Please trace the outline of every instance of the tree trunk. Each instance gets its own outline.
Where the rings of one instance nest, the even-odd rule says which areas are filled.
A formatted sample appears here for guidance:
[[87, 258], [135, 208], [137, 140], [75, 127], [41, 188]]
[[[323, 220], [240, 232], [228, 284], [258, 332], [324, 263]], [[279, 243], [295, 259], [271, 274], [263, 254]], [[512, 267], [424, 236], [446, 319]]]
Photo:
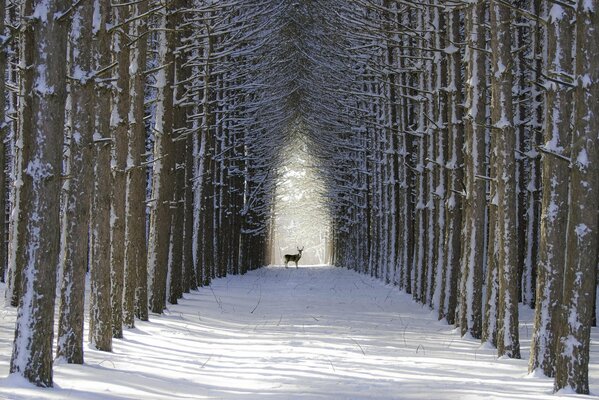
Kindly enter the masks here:
[[174, 200], [173, 189], [175, 150], [172, 139], [173, 115], [174, 53], [175, 26], [173, 10], [170, 6], [159, 12], [160, 28], [158, 35], [158, 63], [162, 68], [158, 71], [156, 79], [157, 99], [154, 132], [154, 151], [149, 235], [148, 242], [148, 271], [149, 305], [152, 312], [160, 314], [164, 310], [166, 303], [167, 275], [169, 260], [169, 247], [171, 235], [171, 204]]
[[56, 285], [56, 270], [59, 255], [60, 197], [65, 108], [67, 20], [54, 18], [66, 11], [71, 4], [64, 0], [23, 0], [21, 15], [29, 18], [35, 13], [37, 17], [22, 21], [31, 28], [23, 32], [21, 54], [29, 67], [23, 76], [22, 94], [28, 101], [21, 107], [19, 116], [22, 122], [29, 118], [30, 129], [22, 131], [24, 167], [22, 193], [23, 202], [24, 242], [28, 245], [15, 250], [24, 255], [22, 282], [23, 293], [19, 305], [10, 369], [11, 373], [18, 373], [34, 384], [46, 387], [52, 386], [52, 350]]
[[495, 177], [497, 188], [498, 211], [497, 216], [499, 236], [497, 241], [499, 290], [498, 307], [498, 324], [497, 347], [499, 356], [506, 355], [511, 358], [520, 358], [520, 350], [518, 334], [518, 274], [517, 255], [516, 174], [516, 163], [515, 158], [516, 144], [513, 120], [512, 89], [512, 73], [513, 60], [511, 52], [511, 11], [507, 6], [492, 0], [490, 7], [491, 22], [492, 78], [492, 112], [491, 117], [492, 133], [495, 137], [497, 172]]
[[[112, 155], [112, 183], [111, 216], [110, 255], [111, 275], [112, 333], [114, 338], [123, 338], [123, 297], [125, 245], [125, 217], [127, 150], [128, 116], [130, 109], [129, 84], [129, 53], [128, 38], [124, 30], [117, 30], [113, 35], [113, 44], [114, 60], [117, 64], [116, 87], [112, 97], [113, 101], [111, 119]], [[130, 18], [128, 6], [119, 5], [113, 8], [114, 25], [119, 25]]]
[[[124, 279], [123, 312], [123, 326], [130, 328], [134, 327], [135, 316], [143, 320], [148, 320], [147, 282], [146, 231], [146, 175], [142, 157], [145, 152], [145, 140], [146, 134], [144, 122], [144, 94], [147, 40], [146, 32], [147, 28], [145, 19], [141, 18], [132, 23], [129, 32], [131, 38], [135, 39], [135, 45], [130, 48], [130, 61], [129, 65], [130, 83], [129, 89], [130, 103], [127, 160], [125, 218], [125, 256]], [[132, 15], [143, 15], [147, 10], [148, 6], [145, 0], [132, 6]]]
[[462, 269], [461, 276], [461, 288], [460, 327], [462, 336], [468, 333], [475, 338], [482, 338], [482, 293], [484, 277], [483, 269], [485, 260], [484, 247], [486, 232], [486, 183], [483, 178], [486, 174], [485, 157], [486, 159], [485, 143], [487, 118], [486, 117], [486, 54], [480, 50], [486, 48], [486, 37], [484, 28], [485, 16], [487, 8], [485, 2], [477, 2], [466, 11], [467, 67], [467, 91], [465, 125], [465, 142], [464, 160], [465, 170], [464, 177], [465, 191], [464, 214], [462, 226], [462, 236], [463, 240], [461, 260]]
[[[91, 346], [102, 351], [112, 351], [111, 275], [110, 254], [110, 222], [111, 186], [110, 105], [111, 91], [109, 86], [101, 81], [109, 74], [105, 72], [96, 76], [94, 123], [94, 185], [91, 223], [92, 239], [90, 273], [90, 305], [89, 338]], [[111, 64], [110, 35], [107, 30], [110, 14], [110, 0], [94, 0], [94, 19], [92, 28], [94, 33], [94, 51], [95, 71], [101, 71]]]
[[92, 29], [93, 5], [90, 1], [75, 9], [72, 19], [70, 37], [70, 74], [73, 78], [70, 87], [71, 104], [70, 117], [71, 134], [70, 155], [67, 174], [69, 178], [67, 182], [66, 197], [64, 208], [62, 238], [64, 242], [60, 264], [62, 270], [61, 295], [57, 347], [57, 358], [62, 358], [68, 363], [82, 364], [84, 360], [83, 342], [85, 282], [88, 265], [88, 237], [90, 218], [90, 206], [93, 177], [92, 165], [93, 161], [94, 101], [94, 89], [92, 55]]
[[7, 61], [8, 59], [4, 40], [8, 40], [5, 32], [6, 4], [6, 0], [0, 0], [0, 38], [4, 37], [6, 39], [0, 39], [0, 94], [0, 125], [0, 281], [4, 282], [7, 263], [6, 239], [6, 220], [5, 216], [6, 204], [6, 194], [8, 190], [6, 178], [6, 139], [9, 126], [6, 116], [6, 101]]
[[[566, 157], [571, 138], [570, 120], [572, 98], [570, 88], [549, 81], [546, 87], [546, 106], [545, 131], [543, 148], [545, 152], [542, 159], [542, 185], [543, 189], [539, 262], [537, 269], [537, 295], [533, 339], [531, 343], [531, 354], [529, 368], [531, 372], [540, 368], [546, 376], [553, 377], [555, 373], [557, 334], [563, 286], [563, 271], [566, 253], [563, 243], [566, 234], [569, 198], [568, 193], [569, 174], [567, 161], [559, 157]], [[572, 74], [571, 50], [573, 42], [572, 28], [573, 12], [559, 5], [554, 5], [551, 11], [547, 31], [547, 71], [562, 71]]]
[[447, 220], [446, 224], [444, 242], [445, 264], [443, 282], [444, 289], [439, 305], [439, 319], [446, 318], [449, 324], [455, 324], [458, 291], [457, 290], [460, 267], [462, 238], [460, 232], [463, 215], [463, 200], [464, 158], [464, 127], [461, 107], [462, 101], [462, 79], [461, 70], [462, 58], [460, 50], [455, 44], [463, 42], [461, 36], [460, 11], [453, 9], [449, 9], [446, 16], [448, 39], [446, 49], [448, 59], [447, 111], [448, 131], [448, 151], [446, 167], [449, 171], [447, 192], [445, 204]]
[[555, 389], [569, 388], [578, 393], [589, 394], [588, 370], [590, 345], [590, 329], [592, 320], [596, 286], [596, 273], [599, 243], [599, 220], [597, 211], [599, 207], [599, 121], [597, 117], [599, 94], [599, 2], [579, 0], [576, 13], [576, 69], [577, 85], [575, 95], [575, 115], [571, 146], [570, 201], [567, 230], [563, 309], [560, 327], [560, 337], [556, 367]]

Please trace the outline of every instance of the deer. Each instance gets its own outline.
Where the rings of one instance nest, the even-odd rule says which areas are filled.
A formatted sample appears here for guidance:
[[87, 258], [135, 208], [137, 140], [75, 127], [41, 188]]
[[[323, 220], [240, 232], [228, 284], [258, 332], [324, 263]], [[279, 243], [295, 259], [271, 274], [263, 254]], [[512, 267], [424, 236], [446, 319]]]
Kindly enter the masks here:
[[297, 247], [298, 253], [299, 254], [295, 254], [291, 255], [289, 254], [284, 255], [285, 264], [285, 268], [288, 268], [288, 262], [292, 261], [296, 263], [296, 268], [298, 268], [298, 262], [301, 258], [304, 247], [301, 248]]

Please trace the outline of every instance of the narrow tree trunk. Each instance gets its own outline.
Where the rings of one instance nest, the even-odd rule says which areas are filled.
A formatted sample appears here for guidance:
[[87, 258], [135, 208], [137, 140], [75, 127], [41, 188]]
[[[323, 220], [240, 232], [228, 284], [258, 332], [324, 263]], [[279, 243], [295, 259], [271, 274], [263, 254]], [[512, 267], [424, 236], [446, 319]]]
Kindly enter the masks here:
[[89, 214], [93, 179], [93, 156], [94, 106], [94, 89], [92, 55], [92, 29], [93, 5], [90, 1], [75, 9], [72, 19], [70, 37], [70, 74], [73, 78], [70, 87], [71, 104], [70, 121], [71, 130], [70, 157], [67, 173], [68, 177], [64, 210], [64, 228], [61, 233], [64, 244], [60, 266], [62, 270], [61, 295], [57, 347], [57, 357], [62, 358], [68, 363], [82, 364], [84, 360], [83, 344], [85, 281], [88, 264], [88, 237], [90, 218]]
[[6, 52], [7, 47], [4, 42], [8, 37], [5, 32], [6, 4], [6, 0], [0, 0], [0, 38], [4, 37], [6, 39], [0, 39], [0, 94], [0, 132], [0, 281], [4, 282], [7, 263], [6, 239], [6, 220], [5, 216], [6, 202], [6, 194], [8, 191], [6, 176], [6, 139], [9, 126], [6, 116], [6, 100], [7, 62], [8, 58]]
[[167, 273], [169, 260], [169, 248], [171, 233], [171, 204], [173, 200], [173, 189], [175, 150], [172, 139], [173, 115], [174, 54], [175, 26], [171, 6], [160, 11], [160, 29], [158, 33], [158, 63], [163, 67], [158, 71], [156, 80], [157, 98], [154, 133], [154, 154], [149, 234], [148, 243], [148, 271], [149, 303], [151, 311], [159, 314], [163, 312], [166, 302]]
[[[113, 44], [114, 60], [117, 64], [116, 86], [113, 95], [113, 108], [111, 117], [112, 157], [112, 178], [111, 221], [110, 250], [111, 278], [112, 288], [111, 292], [112, 316], [112, 334], [114, 338], [123, 338], [123, 296], [125, 245], [125, 216], [127, 152], [128, 115], [130, 110], [129, 83], [129, 53], [128, 38], [123, 30], [117, 30], [113, 37]], [[119, 6], [113, 8], [114, 25], [119, 25], [129, 18], [128, 6]]]
[[[125, 223], [125, 256], [124, 279], [123, 312], [123, 326], [130, 328], [134, 327], [134, 320], [135, 316], [143, 320], [148, 320], [146, 250], [146, 176], [142, 156], [145, 152], [144, 99], [145, 72], [147, 44], [146, 27], [146, 21], [141, 18], [132, 23], [129, 33], [131, 38], [135, 39], [135, 44], [130, 50], [130, 61], [129, 65], [130, 83], [129, 89], [130, 101], [127, 160], [126, 186]], [[142, 16], [147, 10], [148, 5], [145, 0], [132, 6], [132, 15]]]
[[[93, 193], [91, 226], [92, 238], [90, 273], [90, 304], [89, 339], [92, 346], [99, 350], [106, 351], [112, 351], [112, 336], [110, 242], [111, 165], [110, 112], [110, 102], [111, 94], [110, 87], [101, 80], [109, 75], [106, 73], [96, 76], [94, 123], [94, 189]], [[93, 19], [95, 71], [101, 71], [111, 64], [110, 35], [107, 31], [110, 13], [110, 0], [94, 0], [94, 15], [98, 17]]]
[[464, 142], [464, 128], [462, 120], [462, 80], [461, 69], [462, 59], [460, 49], [455, 45], [462, 42], [461, 35], [460, 12], [451, 8], [447, 14], [447, 26], [448, 42], [445, 50], [448, 58], [447, 112], [448, 130], [448, 158], [446, 166], [449, 170], [447, 198], [445, 204], [447, 218], [444, 241], [445, 265], [443, 272], [443, 295], [440, 299], [438, 319], [446, 318], [449, 324], [455, 324], [458, 291], [457, 290], [460, 267], [462, 238], [460, 232], [463, 215], [462, 211], [464, 191], [463, 187], [464, 169], [464, 156], [463, 152]]
[[518, 277], [517, 253], [516, 177], [515, 157], [516, 144], [513, 121], [512, 88], [512, 76], [513, 60], [511, 52], [511, 9], [493, 0], [490, 7], [491, 25], [492, 73], [492, 135], [496, 137], [497, 155], [497, 172], [496, 176], [498, 208], [497, 217], [499, 234], [497, 239], [499, 292], [497, 348], [499, 357], [505, 355], [511, 358], [520, 358], [520, 350], [518, 334]]
[[[483, 269], [485, 260], [484, 247], [486, 232], [486, 183], [484, 179], [486, 172], [485, 158], [486, 116], [486, 57], [482, 49], [486, 48], [486, 37], [484, 29], [485, 15], [487, 8], [484, 2], [477, 2], [467, 10], [466, 19], [467, 58], [468, 62], [466, 81], [467, 87], [465, 126], [465, 149], [464, 153], [465, 169], [465, 208], [462, 226], [462, 235], [463, 241], [461, 259], [462, 270], [461, 277], [461, 288], [460, 327], [462, 335], [469, 334], [476, 338], [482, 337], [482, 292], [484, 277]], [[492, 291], [491, 287], [487, 285], [487, 290]]]

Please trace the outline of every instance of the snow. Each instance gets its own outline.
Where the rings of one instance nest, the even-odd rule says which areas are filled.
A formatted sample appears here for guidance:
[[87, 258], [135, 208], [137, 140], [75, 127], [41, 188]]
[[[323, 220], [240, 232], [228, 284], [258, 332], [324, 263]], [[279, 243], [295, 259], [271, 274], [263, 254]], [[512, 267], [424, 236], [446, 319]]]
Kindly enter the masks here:
[[[57, 364], [54, 369], [55, 389], [41, 389], [30, 385], [17, 375], [7, 376], [12, 344], [16, 310], [6, 307], [0, 324], [0, 384], [0, 398], [13, 400], [38, 399], [195, 399], [208, 398], [231, 399], [487, 399], [537, 399], [582, 398], [568, 393], [552, 394], [553, 380], [527, 373], [528, 347], [532, 330], [532, 310], [521, 308], [521, 336], [523, 360], [497, 359], [496, 350], [473, 339], [462, 339], [454, 328], [436, 320], [436, 313], [413, 302], [410, 296], [399, 292], [397, 288], [345, 269], [332, 267], [300, 265], [299, 269], [274, 266], [235, 276], [214, 280], [213, 285], [187, 295], [178, 305], [171, 305], [164, 315], [151, 315], [150, 322], [136, 322], [136, 328], [124, 332], [124, 339], [114, 339], [114, 353], [99, 352], [86, 346], [86, 365]], [[599, 352], [594, 345], [591, 357], [591, 392], [599, 393]], [[593, 339], [598, 340], [597, 330], [592, 330]]]
[[549, 17], [550, 21], [556, 22], [561, 20], [564, 18], [565, 12], [562, 6], [558, 4], [553, 4], [549, 12]]
[[586, 149], [582, 148], [577, 157], [576, 162], [580, 167], [581, 169], [586, 170], [589, 166], [589, 160], [588, 155], [586, 151]]
[[592, 231], [586, 224], [582, 223], [579, 223], [575, 228], [575, 232], [580, 241], [581, 240], [587, 235], [587, 234], [592, 232]]

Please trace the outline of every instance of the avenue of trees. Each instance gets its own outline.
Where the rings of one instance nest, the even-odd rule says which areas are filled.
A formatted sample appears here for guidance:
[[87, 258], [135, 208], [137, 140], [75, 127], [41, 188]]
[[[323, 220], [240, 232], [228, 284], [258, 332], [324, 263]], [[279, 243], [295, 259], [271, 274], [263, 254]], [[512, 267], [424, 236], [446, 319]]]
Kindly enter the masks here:
[[[6, 171], [0, 175], [0, 206], [8, 210], [0, 235], [0, 267], [6, 282], [6, 305], [19, 308], [10, 370], [41, 386], [51, 386], [53, 358], [82, 364], [84, 336], [98, 350], [111, 351], [113, 338], [180, 299], [183, 294], [226, 274], [240, 274], [278, 260], [271, 258], [277, 185], [295, 142], [307, 149], [330, 221], [327, 256], [332, 264], [375, 276], [412, 295], [466, 335], [494, 345], [499, 356], [519, 358], [518, 304], [536, 309], [529, 369], [555, 378], [555, 388], [587, 393], [590, 329], [594, 322], [599, 240], [599, 0], [505, 0], [351, 0], [0, 0], [0, 160]], [[83, 318], [89, 318], [89, 332], [84, 332]]]

